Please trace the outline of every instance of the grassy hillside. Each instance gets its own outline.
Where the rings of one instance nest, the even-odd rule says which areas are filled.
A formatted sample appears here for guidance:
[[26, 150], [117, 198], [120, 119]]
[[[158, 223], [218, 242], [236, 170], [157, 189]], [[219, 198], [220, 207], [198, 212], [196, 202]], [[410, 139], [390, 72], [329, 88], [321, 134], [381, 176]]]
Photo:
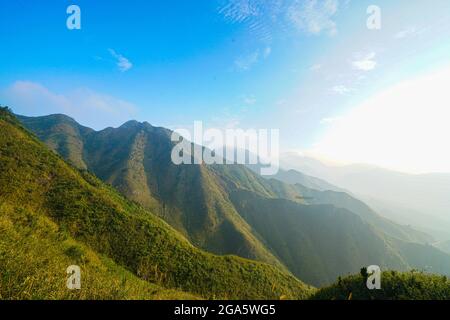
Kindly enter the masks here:
[[240, 191], [233, 194], [233, 201], [241, 214], [266, 241], [267, 245], [273, 250], [295, 275], [304, 280], [317, 286], [325, 285], [333, 282], [338, 276], [357, 272], [363, 266], [376, 264], [386, 268], [401, 270], [407, 269], [408, 264], [386, 240], [382, 235], [356, 215], [344, 209], [339, 209], [330, 205], [304, 205], [282, 199], [267, 199], [249, 192]]
[[[159, 286], [140, 279], [127, 270], [115, 264], [112, 260], [97, 254], [87, 246], [75, 240], [62, 230], [48, 217], [29, 211], [25, 208], [1, 203], [0, 211], [0, 300], [11, 299], [17, 300], [32, 299], [134, 299], [197, 299], [194, 295], [187, 294], [180, 291], [165, 289]], [[67, 267], [74, 264], [80, 266], [81, 272], [82, 290], [67, 290], [66, 285], [67, 274], [65, 272]]]
[[[157, 217], [140, 207], [126, 200], [116, 192], [89, 174], [76, 171], [21, 127], [10, 113], [2, 109], [0, 117], [0, 199], [1, 207], [10, 210], [22, 210], [51, 219], [60, 232], [65, 234], [99, 254], [108, 257], [118, 265], [122, 266], [140, 278], [167, 288], [174, 288], [208, 298], [277, 299], [282, 296], [293, 298], [303, 298], [307, 296], [310, 289], [292, 276], [269, 265], [231, 256], [219, 257], [196, 249], [186, 239]], [[31, 228], [40, 228], [32, 225]]]
[[[220, 255], [233, 254], [246, 258], [269, 263], [280, 268], [285, 268], [274, 255], [256, 238], [251, 229], [239, 215], [227, 198], [227, 195], [217, 182], [217, 178], [206, 166], [190, 165], [175, 166], [170, 157], [173, 144], [170, 138], [171, 132], [163, 128], [156, 128], [147, 123], [141, 123], [130, 121], [116, 129], [110, 128], [97, 132], [87, 130], [69, 118], [62, 120], [60, 114], [51, 116], [34, 118], [20, 117], [21, 121], [53, 149], [58, 152], [54, 145], [64, 144], [73, 156], [69, 157], [60, 153], [66, 159], [76, 165], [75, 159], [81, 158], [89, 170], [102, 180], [112, 185], [128, 198], [140, 204], [162, 218], [186, 237], [196, 246]], [[65, 136], [76, 137], [77, 143], [67, 144]], [[75, 146], [83, 145], [82, 151]], [[72, 132], [81, 133], [74, 136]], [[55, 136], [58, 143], [53, 142]], [[83, 164], [77, 168], [84, 168]]]
[[[83, 145], [81, 156], [88, 169], [123, 193], [127, 198], [136, 201], [156, 214], [189, 239], [195, 246], [217, 254], [231, 254], [268, 263], [282, 270], [288, 270], [305, 282], [315, 285], [330, 284], [337, 276], [354, 273], [364, 266], [374, 264], [403, 271], [412, 268], [443, 270], [450, 269], [450, 257], [429, 246], [419, 245], [416, 251], [410, 249], [409, 242], [423, 243], [429, 240], [426, 236], [407, 227], [401, 226], [381, 217], [360, 201], [343, 192], [319, 191], [304, 186], [285, 183], [275, 179], [265, 179], [243, 165], [174, 165], [170, 157], [173, 144], [170, 139], [171, 131], [131, 120], [117, 129], [109, 128], [98, 132], [86, 130], [71, 119], [66, 119], [65, 123], [70, 123], [81, 141], [76, 145]], [[59, 115], [37, 118], [20, 118], [24, 123], [46, 141], [60, 129]], [[310, 184], [319, 184], [326, 189], [326, 182], [302, 176]], [[424, 266], [423, 260], [429, 261], [429, 266]], [[78, 150], [68, 145], [68, 149]]]
[[361, 274], [339, 279], [338, 282], [328, 287], [319, 290], [310, 298], [314, 300], [450, 300], [450, 281], [447, 277], [427, 274], [419, 272], [415, 272], [401, 273], [393, 271], [382, 272], [381, 279], [381, 290], [368, 290], [366, 284], [366, 278]]

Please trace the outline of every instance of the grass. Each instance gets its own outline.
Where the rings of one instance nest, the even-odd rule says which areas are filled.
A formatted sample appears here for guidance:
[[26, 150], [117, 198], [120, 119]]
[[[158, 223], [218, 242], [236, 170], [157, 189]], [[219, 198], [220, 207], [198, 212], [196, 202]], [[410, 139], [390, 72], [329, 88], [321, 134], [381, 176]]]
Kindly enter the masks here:
[[[112, 260], [97, 254], [88, 247], [72, 239], [67, 233], [61, 232], [56, 224], [44, 216], [34, 213], [22, 208], [14, 207], [3, 204], [0, 208], [0, 299], [28, 300], [55, 299], [61, 300], [70, 299], [90, 299], [135, 300], [150, 299], [154, 300], [179, 299], [196, 299], [196, 296], [173, 290], [169, 290], [142, 280], [123, 268], [116, 265]], [[68, 290], [66, 286], [66, 268], [71, 265], [80, 265], [82, 286], [81, 290]]]
[[447, 277], [423, 273], [423, 272], [414, 271], [402, 273], [394, 271], [387, 271], [382, 273], [381, 278], [381, 290], [371, 290], [367, 289], [366, 282], [367, 278], [362, 275], [355, 275], [341, 279], [331, 286], [319, 290], [310, 298], [314, 300], [347, 300], [351, 299], [356, 300], [450, 300], [450, 282]]
[[[45, 278], [38, 269], [29, 268], [22, 271], [18, 267], [29, 254], [30, 266], [42, 264], [52, 256], [59, 256], [61, 265], [50, 269], [54, 276], [48, 276], [49, 283], [34, 280], [31, 289], [25, 290], [29, 296], [43, 298], [61, 298], [53, 295], [50, 287], [60, 287], [64, 279], [59, 278], [59, 272], [64, 272], [69, 259], [79, 259], [84, 256], [83, 252], [98, 256], [102, 262], [96, 266], [107, 265], [105, 258], [109, 258], [112, 263], [145, 281], [169, 289], [186, 292], [208, 299], [278, 299], [283, 296], [292, 299], [306, 298], [312, 289], [289, 274], [269, 265], [231, 256], [218, 256], [204, 252], [194, 247], [180, 234], [159, 218], [141, 207], [126, 200], [114, 190], [86, 172], [76, 170], [47, 148], [20, 125], [11, 113], [6, 110], [0, 110], [0, 206], [12, 240], [8, 240], [5, 233], [0, 234], [5, 265], [17, 261], [16, 266], [1, 267], [2, 281], [3, 298], [21, 298], [20, 291], [27, 286], [25, 280], [29, 277]], [[67, 235], [59, 248], [38, 238], [28, 237], [26, 232], [12, 232], [17, 226], [17, 220], [29, 216], [48, 219], [58, 235]], [[100, 281], [86, 280], [95, 289], [88, 295], [77, 298], [114, 298], [113, 289], [123, 278], [114, 276], [109, 289], [101, 289]], [[30, 234], [42, 234], [42, 226], [33, 222], [40, 219], [32, 219], [22, 225], [30, 229]], [[28, 245], [36, 247], [37, 252], [46, 250], [37, 249], [41, 245], [51, 250], [41, 256], [32, 254], [33, 250], [26, 249]], [[136, 289], [134, 294], [117, 293], [123, 298], [138, 297], [143, 293]], [[100, 279], [94, 266], [86, 273]], [[16, 246], [7, 251], [8, 243], [17, 242]]]

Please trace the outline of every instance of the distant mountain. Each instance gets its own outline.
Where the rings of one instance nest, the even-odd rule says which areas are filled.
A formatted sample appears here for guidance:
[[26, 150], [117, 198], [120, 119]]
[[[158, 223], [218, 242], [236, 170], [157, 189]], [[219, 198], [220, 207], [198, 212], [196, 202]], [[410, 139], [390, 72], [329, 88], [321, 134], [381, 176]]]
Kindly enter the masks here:
[[[147, 123], [129, 122], [118, 128], [108, 128], [99, 132], [82, 127], [68, 117], [62, 121], [60, 115], [37, 118], [20, 117], [22, 123], [35, 133], [55, 151], [64, 150], [61, 155], [81, 169], [85, 168], [116, 188], [128, 198], [138, 203], [163, 219], [189, 239], [195, 246], [217, 254], [231, 254], [268, 263], [282, 270], [288, 270], [307, 283], [318, 285], [331, 283], [339, 275], [353, 273], [365, 265], [376, 264], [400, 270], [407, 270], [416, 266], [412, 262], [414, 257], [406, 256], [402, 246], [411, 241], [423, 242], [422, 234], [384, 220], [363, 204], [337, 192], [330, 194], [311, 189], [301, 185], [291, 185], [275, 179], [265, 179], [242, 165], [174, 165], [170, 157], [173, 144], [170, 139], [171, 133], [168, 129], [154, 127]], [[437, 271], [450, 265], [450, 261], [441, 258], [440, 252], [418, 243], [429, 255], [429, 262]], [[312, 185], [330, 185], [325, 182], [311, 177], [304, 177]], [[317, 202], [310, 201], [308, 193], [313, 194]]]
[[295, 170], [291, 170], [287, 171], [280, 169], [279, 173], [269, 178], [274, 179], [293, 185], [293, 187], [298, 193], [306, 204], [329, 204], [339, 208], [343, 208], [359, 215], [365, 221], [371, 224], [388, 235], [410, 242], [430, 243], [434, 242], [433, 238], [427, 234], [416, 230], [408, 226], [400, 225], [381, 216], [363, 202], [357, 199], [343, 189], [330, 184], [323, 180], [308, 176]]
[[442, 240], [450, 240], [450, 174], [446, 173], [426, 174], [416, 175], [401, 173], [372, 166], [364, 165], [330, 166], [314, 159], [298, 155], [297, 153], [286, 153], [281, 158], [282, 168], [298, 170], [306, 174], [315, 176], [350, 191], [368, 204], [381, 214], [402, 224], [409, 224]]
[[[0, 114], [0, 291], [1, 299], [34, 298], [48, 299], [61, 298], [160, 298], [169, 297], [188, 298], [194, 296], [182, 292], [189, 292], [204, 298], [231, 299], [278, 299], [282, 296], [293, 298], [306, 298], [311, 289], [291, 275], [270, 265], [231, 256], [216, 256], [193, 247], [184, 237], [155, 215], [139, 206], [126, 200], [118, 193], [85, 171], [79, 171], [69, 165], [21, 126], [11, 113], [2, 108]], [[77, 264], [81, 267], [84, 287], [83, 293], [70, 295], [63, 289], [66, 280], [64, 271], [70, 264]]]
[[434, 241], [432, 237], [425, 233], [416, 230], [408, 226], [400, 225], [388, 219], [381, 216], [363, 202], [344, 192], [326, 191], [319, 191], [306, 188], [301, 185], [297, 184], [296, 187], [305, 198], [306, 203], [311, 204], [330, 204], [340, 208], [344, 208], [359, 215], [363, 220], [371, 224], [388, 235], [408, 242], [431, 243]]
[[450, 254], [450, 241], [443, 241], [435, 244], [436, 246], [437, 247], [443, 251], [449, 254]]
[[[276, 175], [270, 176], [270, 178], [276, 179], [285, 183], [294, 185], [298, 184], [310, 189], [321, 191], [327, 191], [346, 192], [346, 190], [339, 187], [331, 184], [324, 180], [311, 176], [305, 174], [296, 170], [286, 170], [280, 169]], [[250, 169], [257, 173], [260, 172], [261, 165], [247, 165]]]

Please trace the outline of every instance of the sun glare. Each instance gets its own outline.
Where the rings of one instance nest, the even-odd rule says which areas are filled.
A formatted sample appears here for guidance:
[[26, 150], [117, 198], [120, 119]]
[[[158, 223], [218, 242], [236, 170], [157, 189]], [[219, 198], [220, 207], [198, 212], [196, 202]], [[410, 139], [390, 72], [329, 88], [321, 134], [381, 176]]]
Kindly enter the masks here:
[[320, 140], [312, 149], [312, 153], [342, 161], [354, 163], [368, 163], [402, 171], [417, 173], [434, 172], [450, 172], [450, 150], [449, 146], [450, 128], [449, 122], [450, 118], [450, 66], [396, 85], [372, 97], [346, 114], [331, 121], [326, 121], [325, 125], [330, 125], [328, 129]]

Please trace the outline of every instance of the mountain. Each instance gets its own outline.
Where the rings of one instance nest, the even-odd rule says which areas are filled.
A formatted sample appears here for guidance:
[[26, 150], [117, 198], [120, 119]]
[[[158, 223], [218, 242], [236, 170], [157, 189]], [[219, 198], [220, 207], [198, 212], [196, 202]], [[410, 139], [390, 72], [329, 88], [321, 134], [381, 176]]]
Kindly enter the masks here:
[[[321, 191], [347, 192], [346, 190], [339, 187], [331, 184], [324, 180], [311, 176], [305, 174], [296, 170], [287, 170], [279, 169], [278, 173], [269, 177], [273, 179], [276, 179], [285, 183], [294, 185], [298, 184], [310, 189]], [[259, 172], [261, 165], [249, 165], [248, 167], [255, 172]]]
[[392, 271], [381, 273], [381, 290], [369, 290], [366, 285], [367, 277], [364, 273], [347, 277], [328, 287], [321, 289], [310, 298], [313, 300], [450, 300], [450, 280], [446, 277], [427, 274], [420, 272], [399, 273]]
[[450, 240], [450, 174], [446, 173], [424, 174], [407, 174], [368, 165], [348, 165], [342, 166], [328, 165], [317, 160], [294, 153], [287, 153], [282, 155], [280, 163], [284, 169], [294, 169], [325, 180], [344, 189], [348, 190], [368, 204], [381, 214], [399, 223], [409, 225], [431, 234], [441, 240]]
[[242, 214], [245, 218], [266, 241], [268, 245], [287, 265], [300, 279], [307, 279], [312, 283], [323, 285], [334, 281], [338, 276], [355, 272], [370, 261], [376, 261], [379, 266], [403, 270], [406, 266], [402, 259], [376, 231], [351, 212], [328, 205], [314, 206], [305, 205], [280, 199], [268, 199], [249, 193], [238, 193], [233, 195], [233, 199]]
[[[68, 117], [61, 121], [61, 115], [39, 118], [20, 118], [22, 122], [50, 147], [61, 146], [60, 149], [69, 150], [67, 160], [75, 165], [82, 159], [80, 169], [86, 168], [102, 180], [116, 188], [129, 199], [142, 205], [162, 218], [184, 235], [196, 246], [217, 254], [236, 254], [242, 257], [262, 261], [284, 268], [277, 258], [265, 248], [252, 232], [250, 228], [234, 209], [227, 199], [227, 195], [220, 186], [214, 173], [205, 166], [191, 165], [175, 166], [171, 160], [171, 151], [174, 145], [170, 139], [171, 133], [168, 129], [154, 127], [147, 123], [128, 122], [116, 129], [110, 128], [97, 132], [86, 130]], [[72, 136], [77, 143], [66, 144], [67, 136]]]
[[[269, 265], [232, 256], [217, 256], [200, 250], [191, 245], [183, 236], [151, 212], [125, 199], [113, 189], [85, 171], [79, 171], [67, 163], [21, 126], [7, 109], [0, 109], [0, 218], [0, 247], [0, 273], [2, 298], [9, 299], [26, 296], [43, 298], [62, 297], [57, 291], [54, 296], [51, 289], [61, 285], [66, 276], [64, 272], [68, 265], [78, 263], [82, 267], [87, 293], [85, 297], [116, 297], [114, 291], [118, 289], [117, 296], [132, 298], [132, 292], [128, 296], [128, 289], [137, 291], [135, 295], [152, 297], [151, 293], [163, 288], [186, 292], [205, 298], [274, 299], [284, 296], [291, 298], [306, 298], [311, 289], [289, 274]], [[175, 295], [175, 291], [168, 291], [160, 296]], [[180, 293], [180, 297], [188, 297], [186, 293]], [[89, 282], [92, 277], [97, 279], [93, 283]]]
[[[86, 168], [102, 180], [115, 187], [129, 199], [141, 205], [163, 219], [196, 246], [213, 253], [223, 255], [230, 254], [267, 263], [281, 270], [289, 271], [307, 283], [318, 286], [331, 283], [337, 276], [353, 273], [362, 267], [376, 263], [383, 267], [406, 270], [417, 266], [413, 263], [421, 260], [406, 254], [403, 247], [411, 241], [424, 242], [422, 234], [384, 220], [363, 204], [338, 192], [330, 193], [317, 191], [301, 185], [291, 185], [275, 179], [265, 179], [243, 165], [174, 165], [171, 160], [172, 143], [169, 130], [134, 121], [128, 122], [121, 127], [95, 131], [82, 127], [72, 119], [59, 115], [34, 118], [19, 117], [22, 123], [54, 150], [67, 150], [64, 157], [80, 169]], [[441, 256], [439, 251], [419, 243], [419, 247], [429, 254], [429, 264], [437, 270], [450, 268], [450, 262]], [[310, 183], [326, 185], [323, 181], [309, 177]], [[308, 192], [317, 198], [316, 202], [309, 199]]]
[[444, 242], [440, 242], [436, 244], [435, 244], [438, 248], [447, 253], [450, 254], [450, 241], [442, 241]]
[[305, 199], [306, 203], [311, 204], [330, 204], [340, 208], [344, 208], [359, 215], [363, 220], [371, 224], [388, 235], [408, 242], [431, 243], [434, 241], [432, 237], [425, 233], [416, 230], [408, 226], [403, 226], [383, 217], [376, 212], [363, 202], [344, 192], [326, 191], [319, 191], [307, 188], [297, 183], [295, 186], [299, 192]]
[[[423, 232], [420, 232], [408, 226], [400, 225], [388, 219], [384, 218], [363, 202], [354, 197], [350, 193], [323, 180], [308, 176], [302, 173], [292, 169], [287, 171], [280, 169], [278, 173], [270, 178], [292, 185], [296, 192], [296, 196], [302, 198], [304, 203], [309, 204], [329, 204], [339, 208], [343, 208], [359, 215], [364, 221], [368, 222], [390, 236], [398, 238], [408, 242], [431, 243], [434, 241], [432, 237]], [[256, 166], [252, 166], [252, 170], [259, 170]]]

